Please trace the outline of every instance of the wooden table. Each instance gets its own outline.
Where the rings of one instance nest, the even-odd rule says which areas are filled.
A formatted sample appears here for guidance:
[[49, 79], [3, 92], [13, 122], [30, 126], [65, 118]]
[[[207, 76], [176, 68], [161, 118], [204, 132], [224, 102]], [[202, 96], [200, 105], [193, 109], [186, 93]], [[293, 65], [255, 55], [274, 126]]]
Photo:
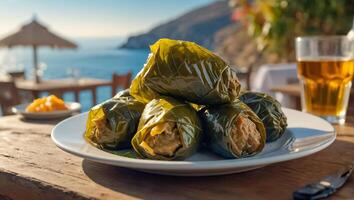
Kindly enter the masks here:
[[[354, 126], [348, 125], [340, 127], [336, 127], [338, 132], [338, 138], [330, 147], [316, 154], [300, 159], [276, 164], [252, 171], [238, 174], [208, 177], [175, 177], [149, 174], [112, 166], [91, 162], [69, 154], [56, 147], [50, 138], [50, 133], [53, 127], [58, 121], [25, 121], [18, 116], [0, 117], [0, 198], [19, 199], [132, 199], [254, 199], [291, 199], [292, 191], [306, 184], [314, 181], [349, 164], [354, 158]], [[344, 187], [334, 195], [332, 199], [354, 199], [354, 173]]]
[[48, 80], [44, 80], [40, 83], [36, 83], [32, 80], [28, 80], [16, 81], [16, 86], [19, 90], [31, 92], [34, 98], [38, 98], [41, 92], [46, 92], [57, 95], [57, 96], [61, 97], [64, 92], [74, 92], [76, 102], [80, 102], [79, 93], [84, 90], [90, 90], [92, 94], [92, 102], [94, 106], [97, 102], [97, 97], [96, 93], [97, 87], [106, 86], [110, 86], [112, 85], [111, 81], [98, 79], [88, 78], [81, 78], [79, 79], [68, 79]]

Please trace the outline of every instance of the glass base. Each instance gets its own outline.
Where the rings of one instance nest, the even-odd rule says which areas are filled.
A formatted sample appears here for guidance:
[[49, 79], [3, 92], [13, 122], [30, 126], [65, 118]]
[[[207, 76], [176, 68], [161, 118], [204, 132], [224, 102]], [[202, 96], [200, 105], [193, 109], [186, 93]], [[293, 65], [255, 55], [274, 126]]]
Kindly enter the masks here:
[[319, 116], [324, 119], [330, 123], [332, 124], [336, 124], [343, 125], [345, 122], [345, 116]]

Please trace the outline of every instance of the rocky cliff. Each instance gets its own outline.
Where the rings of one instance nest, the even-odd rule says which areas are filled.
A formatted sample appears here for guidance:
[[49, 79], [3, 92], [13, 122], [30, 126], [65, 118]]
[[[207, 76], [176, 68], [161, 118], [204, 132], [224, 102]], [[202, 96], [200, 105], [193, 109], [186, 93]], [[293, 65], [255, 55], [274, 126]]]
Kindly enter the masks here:
[[231, 10], [228, 5], [226, 1], [217, 1], [209, 5], [196, 9], [185, 14], [177, 18], [166, 23], [160, 25], [154, 28], [146, 33], [129, 37], [127, 41], [119, 48], [128, 48], [133, 49], [146, 48], [158, 39], [165, 37], [173, 39], [179, 39], [184, 40], [193, 41], [201, 45], [214, 50], [217, 45], [217, 40], [215, 36], [219, 31], [231, 25]]

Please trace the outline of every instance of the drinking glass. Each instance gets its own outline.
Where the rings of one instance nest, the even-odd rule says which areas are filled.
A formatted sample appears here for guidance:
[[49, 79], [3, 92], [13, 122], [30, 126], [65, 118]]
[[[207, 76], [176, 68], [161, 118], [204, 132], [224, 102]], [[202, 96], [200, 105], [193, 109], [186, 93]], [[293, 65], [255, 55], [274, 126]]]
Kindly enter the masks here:
[[298, 75], [301, 86], [301, 98], [302, 110], [319, 116], [334, 124], [344, 124], [352, 82], [354, 70], [354, 66], [353, 51], [351, 42], [347, 36], [313, 36], [309, 37], [296, 37], [296, 52]]

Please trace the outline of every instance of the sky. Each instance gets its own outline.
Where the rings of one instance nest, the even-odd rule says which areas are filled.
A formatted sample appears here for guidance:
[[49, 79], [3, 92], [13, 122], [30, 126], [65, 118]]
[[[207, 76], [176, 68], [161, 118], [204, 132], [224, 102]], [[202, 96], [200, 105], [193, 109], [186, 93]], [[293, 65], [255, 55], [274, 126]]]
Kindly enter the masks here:
[[30, 21], [35, 16], [42, 23], [48, 26], [50, 30], [65, 36], [73, 38], [92, 37], [123, 37], [147, 31], [156, 25], [174, 18], [190, 10], [212, 2], [214, 0], [0, 0], [0, 38], [14, 32], [19, 29], [21, 25]]

